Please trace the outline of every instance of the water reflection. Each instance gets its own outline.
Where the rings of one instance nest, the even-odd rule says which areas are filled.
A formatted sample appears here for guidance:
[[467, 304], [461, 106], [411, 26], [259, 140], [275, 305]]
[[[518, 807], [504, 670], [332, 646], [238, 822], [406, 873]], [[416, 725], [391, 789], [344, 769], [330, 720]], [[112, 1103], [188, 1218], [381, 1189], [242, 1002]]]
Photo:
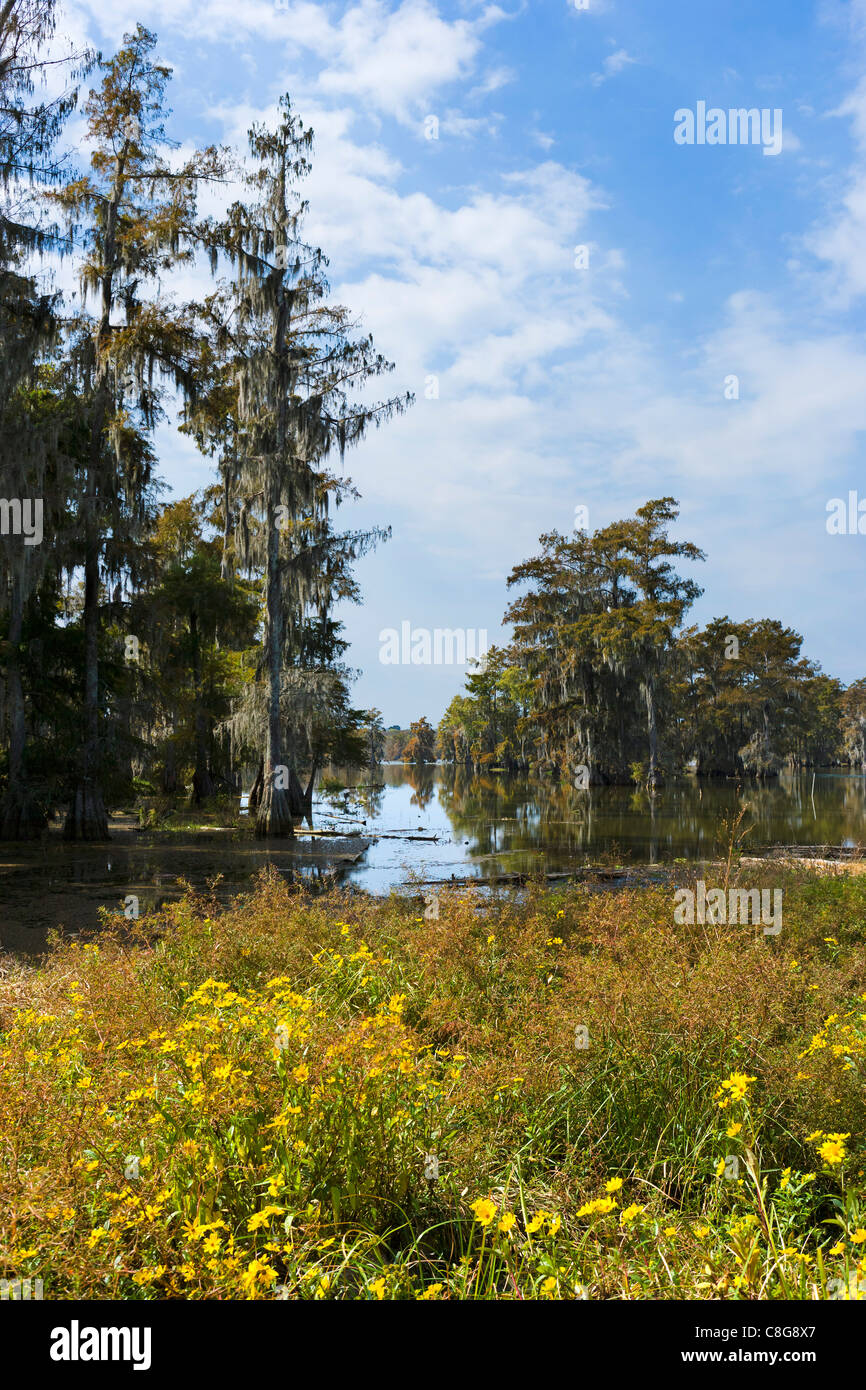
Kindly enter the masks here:
[[761, 852], [778, 845], [866, 846], [866, 776], [837, 773], [787, 773], [771, 784], [683, 781], [649, 794], [638, 788], [614, 787], [585, 790], [524, 777], [470, 773], [465, 768], [388, 766], [379, 773], [384, 784], [376, 813], [368, 820], [367, 833], [403, 830], [416, 824], [426, 834], [438, 834], [437, 846], [380, 839], [349, 874], [350, 880], [373, 891], [386, 891], [410, 871], [428, 878], [492, 877], [497, 874], [563, 870], [598, 859], [649, 863], [714, 857], [725, 850], [735, 822], [744, 852]]
[[464, 768], [384, 766], [368, 776], [349, 775], [339, 780], [333, 768], [313, 802], [313, 835], [299, 834], [294, 842], [261, 842], [246, 833], [171, 835], [153, 839], [118, 826], [110, 846], [70, 845], [57, 838], [42, 844], [3, 846], [0, 858], [0, 949], [41, 950], [47, 931], [61, 923], [73, 931], [98, 925], [100, 908], [121, 911], [128, 895], [137, 896], [141, 914], [183, 894], [187, 882], [200, 890], [218, 879], [216, 894], [226, 901], [249, 886], [251, 876], [268, 865], [313, 887], [338, 881], [381, 894], [412, 881], [427, 884], [539, 873], [563, 873], [584, 865], [654, 863], [721, 857], [737, 821], [744, 851], [758, 853], [778, 845], [866, 847], [866, 776], [845, 774], [786, 774], [772, 784], [699, 783], [690, 779], [661, 789], [652, 797], [640, 789], [621, 787], [585, 790], [523, 777], [469, 774]]

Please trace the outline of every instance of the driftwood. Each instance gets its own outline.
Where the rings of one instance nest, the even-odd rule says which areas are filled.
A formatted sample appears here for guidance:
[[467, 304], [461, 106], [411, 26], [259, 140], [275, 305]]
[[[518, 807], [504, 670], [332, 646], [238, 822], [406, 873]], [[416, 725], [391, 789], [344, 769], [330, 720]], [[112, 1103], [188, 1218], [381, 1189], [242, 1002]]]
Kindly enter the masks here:
[[424, 835], [410, 834], [402, 832], [390, 832], [377, 834], [373, 831], [373, 837], [377, 839], [397, 839], [407, 841], [418, 842], [439, 843], [439, 835]]
[[775, 858], [818, 858], [827, 860], [840, 861], [858, 859], [863, 855], [863, 845], [846, 846], [835, 844], [821, 844], [819, 845], [775, 845], [770, 847], [764, 857]]
[[481, 886], [493, 884], [506, 884], [522, 885], [539, 878], [549, 882], [589, 879], [600, 879], [604, 881], [620, 881], [634, 876], [636, 870], [595, 868], [581, 868], [569, 871], [537, 873], [527, 872], [515, 872], [487, 875], [482, 877], [454, 876], [444, 879], [435, 879], [413, 880], [414, 885], [426, 887], [431, 886], [451, 887], [470, 886]]
[[824, 858], [815, 856], [774, 854], [765, 856], [741, 856], [740, 864], [752, 866], [774, 864], [780, 867], [821, 868], [858, 875], [866, 871], [866, 860], [854, 858]]

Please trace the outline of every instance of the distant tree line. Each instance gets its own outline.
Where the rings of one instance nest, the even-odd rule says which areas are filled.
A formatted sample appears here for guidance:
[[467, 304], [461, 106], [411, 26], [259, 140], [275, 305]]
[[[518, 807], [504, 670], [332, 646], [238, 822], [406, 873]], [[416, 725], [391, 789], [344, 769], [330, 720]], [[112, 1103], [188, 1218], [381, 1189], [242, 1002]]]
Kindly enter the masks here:
[[702, 591], [693, 579], [680, 576], [674, 562], [705, 558], [695, 545], [670, 539], [669, 528], [679, 514], [675, 498], [648, 501], [633, 517], [592, 532], [542, 535], [540, 554], [514, 567], [507, 584], [521, 591], [505, 612], [515, 635], [508, 648], [491, 647], [481, 668], [468, 675], [464, 693], [454, 696], [437, 730], [439, 757], [474, 768], [535, 769], [596, 784], [633, 782], [654, 786], [688, 768], [703, 776], [775, 777], [783, 768], [836, 765], [866, 772], [866, 678], [846, 687], [801, 654], [802, 636], [775, 619], [737, 620], [720, 616], [702, 628], [685, 626], [686, 613]]
[[403, 762], [409, 764], [425, 764], [437, 761], [437, 735], [435, 729], [423, 715], [404, 730], [395, 725], [385, 731], [384, 746], [384, 760], [391, 762]]

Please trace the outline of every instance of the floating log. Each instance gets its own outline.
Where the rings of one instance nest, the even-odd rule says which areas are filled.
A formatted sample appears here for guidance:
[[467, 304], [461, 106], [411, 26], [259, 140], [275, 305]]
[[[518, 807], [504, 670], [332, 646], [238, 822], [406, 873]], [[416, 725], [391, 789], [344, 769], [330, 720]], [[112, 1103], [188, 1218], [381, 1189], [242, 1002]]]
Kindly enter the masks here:
[[373, 833], [376, 839], [397, 839], [407, 841], [416, 842], [439, 843], [439, 837], [437, 834], [431, 835], [424, 835], [410, 834], [403, 832], [390, 832], [377, 834]]
[[481, 876], [452, 876], [446, 879], [429, 879], [412, 881], [420, 887], [439, 886], [443, 887], [478, 886], [494, 884], [509, 885], [522, 885], [539, 878], [549, 882], [584, 879], [588, 878], [609, 881], [620, 881], [636, 876], [637, 870], [594, 868], [581, 868], [569, 871], [537, 873], [529, 872], [515, 872]]

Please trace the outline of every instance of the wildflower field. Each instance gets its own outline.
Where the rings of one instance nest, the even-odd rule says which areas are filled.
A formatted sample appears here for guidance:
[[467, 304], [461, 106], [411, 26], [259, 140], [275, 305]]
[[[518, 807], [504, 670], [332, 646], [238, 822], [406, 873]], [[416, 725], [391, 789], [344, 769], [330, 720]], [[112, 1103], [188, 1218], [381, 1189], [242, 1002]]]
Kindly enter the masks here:
[[6, 958], [0, 970], [0, 1278], [42, 1278], [45, 1299], [818, 1299], [866, 1297], [866, 1089], [866, 879], [801, 872], [784, 877], [785, 926], [776, 938], [754, 927], [674, 926], [671, 887], [651, 885], [606, 892], [530, 890], [520, 901], [455, 889], [430, 921], [416, 899], [375, 900], [347, 892], [312, 898], [271, 874], [229, 908], [196, 894], [137, 925], [109, 916], [89, 939], [59, 940], [35, 967]]

